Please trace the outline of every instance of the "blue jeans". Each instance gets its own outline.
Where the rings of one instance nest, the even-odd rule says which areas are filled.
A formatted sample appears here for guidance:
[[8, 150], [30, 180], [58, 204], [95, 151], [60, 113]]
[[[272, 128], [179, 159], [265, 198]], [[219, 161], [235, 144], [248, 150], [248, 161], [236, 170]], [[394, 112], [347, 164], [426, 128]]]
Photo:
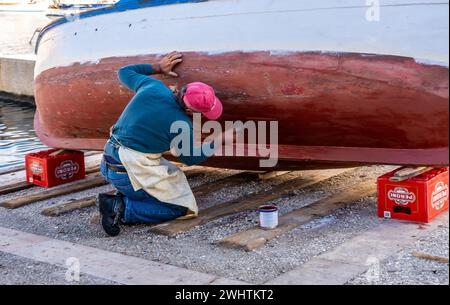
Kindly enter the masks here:
[[[127, 173], [125, 172], [116, 172], [108, 167], [104, 157], [100, 165], [100, 170], [105, 179], [115, 187], [118, 191], [124, 195], [125, 212], [122, 220], [125, 224], [142, 223], [158, 223], [171, 220], [186, 215], [187, 208], [163, 202], [160, 201], [143, 190], [134, 191], [133, 187]], [[113, 156], [118, 156], [117, 149], [109, 140], [105, 147], [105, 155], [109, 156], [108, 161], [111, 157], [116, 160], [118, 160]], [[122, 165], [118, 161], [115, 165]]]

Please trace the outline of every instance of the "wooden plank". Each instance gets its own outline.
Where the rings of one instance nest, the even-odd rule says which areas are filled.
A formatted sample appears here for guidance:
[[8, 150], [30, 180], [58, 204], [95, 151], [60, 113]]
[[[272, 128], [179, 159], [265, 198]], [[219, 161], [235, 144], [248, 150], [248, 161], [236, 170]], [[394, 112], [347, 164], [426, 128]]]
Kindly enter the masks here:
[[25, 166], [23, 165], [19, 165], [17, 166], [13, 166], [15, 167], [8, 168], [1, 170], [0, 171], [0, 175], [8, 174], [11, 173], [20, 171], [25, 170]]
[[317, 201], [305, 207], [293, 211], [284, 215], [279, 218], [279, 225], [276, 229], [266, 230], [259, 227], [254, 227], [226, 237], [218, 242], [223, 246], [242, 249], [250, 251], [262, 246], [268, 241], [277, 237], [295, 228], [316, 218], [326, 216], [339, 209], [349, 205], [362, 198], [376, 193], [376, 182], [372, 180], [368, 180], [349, 187], [335, 194]]
[[[93, 196], [91, 196], [81, 199], [68, 201], [53, 205], [49, 207], [44, 208], [40, 213], [46, 216], [59, 216], [59, 215], [67, 213], [74, 210], [79, 209], [86, 207], [95, 206], [96, 202], [97, 195]], [[111, 192], [107, 192], [107, 194], [113, 194], [116, 192], [114, 191], [109, 191]]]
[[[200, 185], [192, 189], [193, 192], [196, 197], [203, 197], [208, 194], [221, 189], [235, 186], [242, 183], [255, 180], [260, 179], [260, 173], [247, 171], [242, 172], [228, 176], [224, 178], [212, 181], [205, 184]], [[284, 174], [290, 173], [290, 171], [286, 171], [277, 175], [265, 176], [263, 180], [268, 180], [278, 176]], [[271, 173], [276, 173], [274, 172], [268, 172]]]
[[261, 191], [226, 202], [217, 205], [206, 209], [200, 212], [198, 217], [186, 220], [175, 220], [157, 225], [152, 227], [151, 231], [164, 235], [173, 236], [181, 232], [188, 231], [194, 227], [224, 216], [251, 209], [257, 208], [260, 205], [272, 200], [287, 196], [297, 189], [304, 188], [312, 185], [349, 170], [350, 169], [334, 169], [332, 170], [313, 171], [306, 177], [299, 177], [282, 183], [266, 191]]
[[[256, 178], [257, 174], [244, 172], [234, 175], [215, 181], [210, 182], [205, 185], [201, 185], [193, 189], [194, 194], [198, 197], [203, 196], [218, 189], [231, 186], [236, 185], [242, 182], [248, 181], [248, 179]], [[65, 202], [45, 208], [40, 213], [46, 216], [58, 216], [65, 213], [78, 209], [95, 205], [97, 196], [91, 196], [77, 200]], [[96, 223], [98, 218], [99, 217], [94, 217], [91, 223]], [[111, 191], [110, 194], [114, 193], [116, 191]]]
[[[258, 173], [252, 172], [242, 172], [224, 178], [203, 184], [195, 188], [193, 188], [193, 192], [196, 197], [202, 197], [210, 193], [218, 190], [223, 188], [230, 187], [258, 178]], [[44, 208], [41, 213], [47, 216], [58, 216], [64, 213], [72, 211], [76, 209], [87, 207], [95, 205], [96, 200], [96, 196], [91, 196], [85, 198], [73, 201], [64, 202], [50, 207]], [[92, 222], [96, 222], [96, 217]]]
[[203, 167], [196, 168], [186, 167], [181, 167], [187, 178], [191, 178], [191, 179], [199, 177], [206, 174], [213, 173], [219, 169]]
[[200, 185], [192, 189], [193, 192], [196, 197], [203, 197], [208, 194], [223, 188], [230, 187], [253, 180], [257, 179], [258, 175], [256, 173], [248, 172], [243, 172], [236, 174], [217, 180], [212, 181], [205, 184]]
[[58, 216], [65, 213], [78, 209], [95, 205], [96, 201], [96, 197], [94, 196], [93, 196], [85, 198], [61, 203], [45, 208], [41, 211], [41, 214], [47, 216]]
[[[40, 213], [46, 216], [58, 216], [65, 213], [78, 209], [95, 205], [97, 196], [90, 196], [79, 200], [63, 202], [43, 209]], [[255, 178], [255, 174], [251, 175], [242, 173], [241, 174], [235, 175], [219, 180], [218, 183], [211, 182], [204, 186], [200, 186], [193, 189], [194, 193], [202, 195], [216, 190], [226, 186], [235, 185], [251, 177]], [[108, 194], [112, 194], [116, 191], [112, 191]], [[91, 221], [96, 222], [97, 218]]]
[[103, 154], [94, 154], [87, 158], [85, 158], [85, 170], [86, 174], [91, 174], [89, 173], [98, 172], [100, 169], [100, 164], [103, 157]]
[[[48, 154], [49, 157], [57, 156], [66, 152], [69, 152], [65, 149], [58, 149], [54, 151], [53, 152]], [[84, 157], [84, 154], [83, 155]]]
[[279, 176], [284, 175], [288, 173], [290, 173], [290, 171], [271, 171], [267, 172], [259, 173], [258, 177], [262, 180], [266, 180], [274, 178]]
[[403, 177], [413, 175], [419, 172], [420, 173], [424, 171], [425, 170], [429, 170], [430, 168], [431, 167], [421, 166], [419, 167], [406, 167], [399, 170], [393, 175], [396, 177]]
[[1, 186], [0, 187], [0, 195], [3, 195], [19, 191], [24, 190], [30, 188], [34, 186], [33, 184], [30, 184], [26, 181], [20, 181]]
[[100, 166], [98, 163], [97, 165], [91, 166], [86, 168], [85, 171], [86, 175], [87, 175], [101, 171], [100, 170]]
[[85, 157], [103, 154], [103, 151], [84, 151], [84, 157]]
[[42, 190], [34, 194], [28, 194], [24, 196], [18, 197], [3, 201], [0, 205], [3, 207], [12, 209], [16, 208], [38, 201], [44, 200], [63, 195], [84, 190], [87, 189], [100, 186], [107, 184], [103, 177], [98, 174], [94, 174], [94, 175], [86, 178], [86, 179], [78, 181], [68, 184], [62, 186], [55, 189], [54, 188], [50, 189]]
[[447, 257], [438, 256], [429, 254], [427, 253], [414, 251], [414, 252], [411, 253], [414, 257], [423, 259], [430, 260], [446, 264], [450, 263], [449, 262], [449, 258]]
[[8, 184], [9, 185], [16, 184], [16, 183], [26, 181], [26, 178], [25, 171], [16, 171], [18, 172], [13, 172], [2, 175], [0, 175], [0, 189], [3, 189], [1, 190], [7, 189]]
[[423, 173], [432, 169], [434, 167], [429, 167], [424, 166], [420, 167], [407, 167], [400, 170], [396, 172], [394, 176], [392, 176], [389, 180], [393, 182], [399, 182], [404, 181], [411, 178], [419, 175]]

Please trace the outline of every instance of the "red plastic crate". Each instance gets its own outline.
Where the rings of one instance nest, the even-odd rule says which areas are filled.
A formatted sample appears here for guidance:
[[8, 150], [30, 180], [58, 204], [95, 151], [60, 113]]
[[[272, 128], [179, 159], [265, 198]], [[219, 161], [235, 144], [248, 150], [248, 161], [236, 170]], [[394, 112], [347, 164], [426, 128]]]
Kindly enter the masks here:
[[441, 167], [432, 169], [419, 175], [400, 182], [393, 182], [389, 180], [399, 169], [386, 174], [378, 178], [378, 217], [391, 218], [421, 222], [429, 222], [449, 207], [449, 171], [448, 167]]
[[35, 153], [30, 153], [25, 156], [26, 176], [28, 182], [45, 187], [51, 187], [78, 180], [85, 178], [85, 173], [84, 152], [78, 151], [65, 151], [59, 154], [52, 156], [49, 155], [58, 149], [49, 149], [51, 150], [42, 151]]

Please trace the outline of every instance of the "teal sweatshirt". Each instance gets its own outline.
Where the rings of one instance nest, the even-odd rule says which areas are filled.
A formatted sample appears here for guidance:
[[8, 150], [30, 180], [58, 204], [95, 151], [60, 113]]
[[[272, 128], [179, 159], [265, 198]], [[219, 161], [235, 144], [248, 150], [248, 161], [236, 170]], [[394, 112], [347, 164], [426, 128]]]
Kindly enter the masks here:
[[[173, 134], [170, 131], [172, 123], [178, 121], [186, 122], [188, 124], [190, 133], [189, 142], [190, 148], [189, 153], [185, 154], [181, 153], [183, 150], [182, 143], [176, 148], [181, 154], [178, 158], [181, 162], [187, 165], [195, 165], [207, 159], [201, 146], [194, 147], [194, 138], [192, 122], [182, 108], [177, 102], [173, 92], [159, 80], [149, 76], [153, 73], [152, 66], [148, 64], [138, 64], [126, 66], [118, 70], [118, 76], [121, 83], [134, 92], [134, 96], [126, 107], [113, 128], [112, 132], [120, 144], [140, 152], [147, 153], [162, 153], [170, 150], [171, 140], [182, 132], [182, 128]], [[204, 146], [212, 149], [214, 145], [205, 142]]]

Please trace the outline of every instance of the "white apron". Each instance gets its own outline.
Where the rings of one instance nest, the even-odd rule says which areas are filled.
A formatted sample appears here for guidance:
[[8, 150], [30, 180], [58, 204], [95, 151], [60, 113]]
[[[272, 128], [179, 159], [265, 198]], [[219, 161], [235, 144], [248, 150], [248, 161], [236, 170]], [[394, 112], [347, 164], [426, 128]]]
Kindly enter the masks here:
[[120, 145], [118, 152], [121, 161], [127, 172], [134, 190], [137, 191], [141, 189], [161, 201], [189, 208], [186, 215], [177, 219], [186, 219], [198, 216], [198, 209], [195, 198], [189, 185], [186, 177], [183, 171], [169, 161], [162, 157], [162, 154], [152, 154], [142, 153]]

